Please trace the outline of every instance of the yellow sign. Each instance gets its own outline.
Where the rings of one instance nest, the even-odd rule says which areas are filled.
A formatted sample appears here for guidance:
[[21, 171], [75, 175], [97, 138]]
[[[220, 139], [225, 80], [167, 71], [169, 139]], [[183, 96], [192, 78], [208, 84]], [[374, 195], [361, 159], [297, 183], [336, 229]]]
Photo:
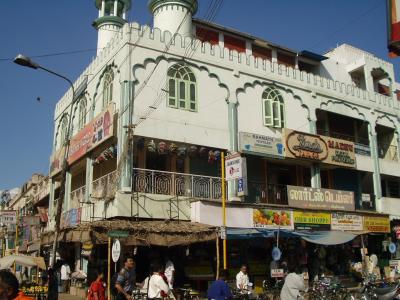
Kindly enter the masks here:
[[308, 230], [330, 230], [331, 219], [331, 215], [328, 213], [308, 212], [294, 211], [293, 216], [294, 214], [294, 225], [295, 229]]
[[390, 221], [388, 217], [380, 217], [364, 216], [364, 230], [371, 232], [386, 233], [390, 233]]

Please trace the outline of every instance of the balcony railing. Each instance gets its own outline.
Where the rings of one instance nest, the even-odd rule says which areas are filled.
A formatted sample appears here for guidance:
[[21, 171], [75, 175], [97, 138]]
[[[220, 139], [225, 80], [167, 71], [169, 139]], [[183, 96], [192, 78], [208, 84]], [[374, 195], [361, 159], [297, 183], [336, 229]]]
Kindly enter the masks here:
[[108, 174], [93, 181], [91, 197], [94, 198], [100, 199], [109, 198], [114, 198], [117, 190], [117, 173], [115, 170], [114, 172], [108, 173]]
[[317, 132], [318, 134], [344, 140], [356, 143], [364, 146], [368, 146], [369, 148], [369, 138], [359, 137], [356, 138], [355, 136], [341, 133], [329, 131], [326, 131], [322, 129], [318, 129]]
[[386, 145], [380, 145], [378, 146], [379, 158], [391, 161], [398, 161], [398, 147], [394, 145], [384, 146]]
[[288, 205], [287, 190], [287, 185], [271, 184], [265, 184], [265, 182], [249, 181], [248, 184], [248, 188], [249, 194], [247, 198], [249, 202], [264, 203], [269, 204]]
[[71, 206], [72, 208], [76, 208], [79, 207], [79, 203], [85, 201], [86, 187], [87, 186], [83, 186], [77, 189], [76, 189], [70, 193], [70, 198]]
[[179, 196], [201, 199], [217, 200], [221, 199], [221, 178], [215, 177], [169, 172], [152, 170], [140, 169], [135, 168], [133, 171], [133, 191], [143, 193]]

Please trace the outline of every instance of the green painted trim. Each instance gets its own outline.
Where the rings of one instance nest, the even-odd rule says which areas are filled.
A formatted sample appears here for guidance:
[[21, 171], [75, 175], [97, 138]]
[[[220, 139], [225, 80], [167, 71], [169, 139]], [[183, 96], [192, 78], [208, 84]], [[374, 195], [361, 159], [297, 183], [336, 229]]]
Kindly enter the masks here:
[[126, 22], [127, 24], [127, 21], [120, 17], [116, 16], [103, 16], [93, 21], [92, 26], [96, 28], [97, 29], [99, 29], [100, 26], [105, 23], [114, 23], [115, 25], [119, 25], [121, 28]]
[[192, 15], [196, 14], [196, 13], [198, 9], [198, 1], [196, 0], [150, 0], [148, 3], [148, 7], [151, 13], [154, 13], [155, 10], [162, 6], [170, 4], [180, 5], [185, 7], [186, 8], [190, 11]]

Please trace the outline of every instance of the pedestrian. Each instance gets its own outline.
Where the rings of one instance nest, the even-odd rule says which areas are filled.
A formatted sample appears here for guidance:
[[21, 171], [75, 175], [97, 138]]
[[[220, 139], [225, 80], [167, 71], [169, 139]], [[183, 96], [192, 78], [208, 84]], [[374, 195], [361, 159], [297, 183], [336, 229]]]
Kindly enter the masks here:
[[211, 284], [207, 292], [207, 298], [210, 300], [223, 300], [232, 299], [232, 293], [230, 288], [227, 284], [226, 281], [228, 277], [228, 272], [226, 269], [221, 271], [218, 279]]
[[238, 274], [236, 276], [236, 285], [237, 289], [242, 290], [248, 290], [249, 278], [246, 265], [242, 265], [240, 270]]
[[286, 300], [293, 300], [304, 299], [301, 295], [300, 291], [301, 292], [307, 291], [306, 290], [303, 275], [298, 273], [300, 273], [297, 268], [292, 265], [288, 265], [289, 270], [289, 274], [286, 276], [284, 284], [281, 291], [280, 298]]
[[0, 270], [0, 300], [13, 300], [18, 294], [19, 288], [19, 284], [17, 279], [13, 273], [7, 270]]
[[105, 292], [106, 290], [106, 285], [104, 281], [104, 272], [100, 271], [98, 271], [96, 275], [96, 280], [91, 283], [88, 294], [88, 299], [86, 300], [105, 300], [106, 298]]
[[58, 278], [57, 273], [54, 268], [50, 268], [48, 271], [48, 300], [58, 300]]
[[164, 273], [166, 278], [167, 278], [168, 284], [170, 289], [173, 289], [173, 285], [175, 277], [175, 268], [173, 262], [167, 256], [166, 261]]
[[147, 293], [148, 299], [161, 299], [167, 297], [170, 291], [168, 283], [164, 280], [163, 275], [162, 277], [163, 268], [161, 264], [157, 262], [155, 262], [150, 265], [151, 276], [148, 282], [148, 291]]
[[135, 286], [136, 275], [135, 274], [135, 261], [131, 255], [125, 255], [124, 266], [119, 272], [116, 280], [115, 287], [117, 291], [117, 300], [132, 300], [132, 292]]
[[66, 262], [65, 261], [61, 267], [61, 281], [64, 293], [69, 293], [70, 280], [71, 270], [69, 264]]

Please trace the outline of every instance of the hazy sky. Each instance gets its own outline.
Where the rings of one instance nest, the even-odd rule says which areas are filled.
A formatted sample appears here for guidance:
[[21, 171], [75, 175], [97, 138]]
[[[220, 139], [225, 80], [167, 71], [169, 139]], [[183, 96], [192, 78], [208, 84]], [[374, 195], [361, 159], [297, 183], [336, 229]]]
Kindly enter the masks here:
[[[53, 135], [53, 121], [55, 104], [68, 88], [67, 83], [42, 71], [23, 68], [12, 63], [12, 58], [21, 53], [33, 57], [35, 61], [72, 79], [76, 79], [89, 63], [96, 52], [97, 40], [97, 32], [91, 25], [98, 13], [94, 5], [94, 0], [14, 0], [2, 2], [0, 24], [0, 144], [0, 190], [20, 186], [35, 172], [47, 173], [48, 169]], [[233, 28], [297, 50], [307, 50], [322, 53], [338, 44], [347, 43], [363, 49], [388, 60], [386, 45], [386, 1], [382, 0], [285, 0], [225, 0], [214, 21], [224, 26]], [[129, 16], [129, 21], [137, 21], [142, 24], [151, 23], [151, 17], [147, 8], [147, 0], [134, 0]], [[199, 0], [200, 8], [196, 18], [204, 18], [209, 6], [216, 0]], [[399, 74], [399, 59], [390, 61], [395, 65], [396, 74]]]

